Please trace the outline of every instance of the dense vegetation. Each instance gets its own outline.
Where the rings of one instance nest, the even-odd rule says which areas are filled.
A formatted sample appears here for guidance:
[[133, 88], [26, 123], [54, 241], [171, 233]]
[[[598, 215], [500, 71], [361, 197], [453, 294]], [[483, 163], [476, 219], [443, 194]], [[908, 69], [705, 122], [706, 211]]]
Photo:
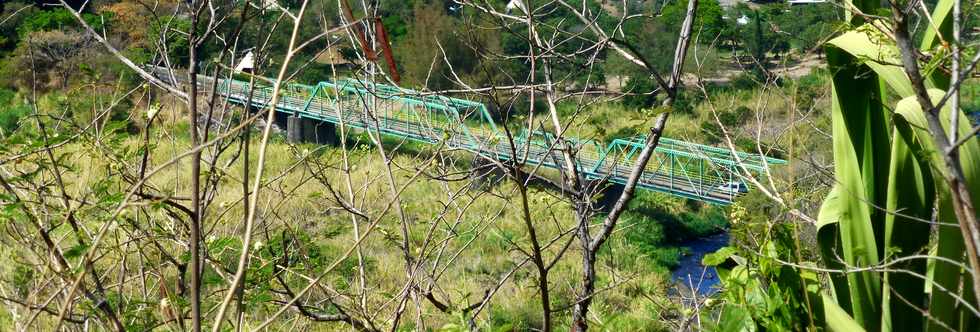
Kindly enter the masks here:
[[[192, 253], [201, 253], [200, 304], [205, 327], [328, 330], [562, 330], [575, 324], [577, 305], [589, 301], [588, 326], [602, 330], [711, 330], [738, 331], [823, 329], [912, 330], [945, 326], [958, 331], [976, 328], [967, 248], [959, 227], [940, 227], [963, 219], [944, 179], [948, 165], [933, 146], [914, 85], [901, 70], [901, 51], [890, 37], [872, 34], [861, 18], [832, 3], [793, 6], [783, 3], [696, 1], [690, 50], [683, 59], [674, 58], [688, 13], [689, 1], [594, 1], [533, 3], [535, 22], [515, 20], [528, 12], [509, 1], [383, 1], [366, 9], [354, 3], [352, 17], [370, 23], [332, 30], [349, 23], [338, 1], [176, 1], [99, 0], [86, 3], [0, 2], [0, 253], [0, 329], [40, 330], [98, 328], [184, 330], [192, 327]], [[664, 136], [790, 160], [789, 166], [774, 167], [730, 206], [708, 204], [652, 191], [639, 191], [625, 206], [606, 245], [598, 247], [596, 291], [582, 298], [581, 285], [589, 252], [578, 245], [583, 228], [601, 229], [612, 207], [583, 212], [575, 195], [598, 201], [614, 199], [617, 191], [568, 193], [567, 175], [521, 165], [500, 171], [502, 180], [476, 186], [473, 156], [447, 147], [381, 137], [370, 130], [342, 130], [339, 146], [288, 142], [281, 132], [264, 139], [272, 124], [249, 119], [251, 113], [202, 91], [196, 104], [160, 87], [119, 59], [188, 71], [188, 62], [205, 75], [227, 75], [275, 86], [275, 82], [228, 71], [248, 52], [256, 54], [256, 76], [307, 84], [347, 77], [391, 80], [379, 43], [371, 47], [377, 59], [369, 59], [357, 33], [385, 27], [402, 87], [481, 101], [501, 126], [515, 132], [531, 127], [607, 143], [616, 138], [647, 137], [659, 116], [670, 115]], [[718, 292], [692, 292], [670, 277], [692, 240], [728, 232], [730, 245], [704, 259], [722, 274]], [[949, 27], [937, 32], [924, 25], [906, 28], [921, 50], [918, 61], [928, 74], [929, 99], [950, 89], [948, 49]], [[980, 83], [966, 79], [959, 91], [960, 137], [977, 136], [967, 115], [980, 112]], [[978, 199], [976, 138], [960, 149], [965, 184]], [[975, 30], [980, 13], [964, 2], [963, 31]], [[662, 76], [679, 63], [679, 90], [666, 91]], [[927, 3], [938, 21], [946, 20], [946, 0]], [[928, 278], [863, 268], [890, 264]], [[902, 257], [917, 254], [940, 256], [949, 267], [931, 259], [905, 264]], [[887, 24], [891, 8], [859, 7]], [[963, 59], [976, 53], [974, 32], [964, 37]], [[862, 201], [900, 214], [869, 209]], [[937, 294], [934, 283], [955, 296]]]

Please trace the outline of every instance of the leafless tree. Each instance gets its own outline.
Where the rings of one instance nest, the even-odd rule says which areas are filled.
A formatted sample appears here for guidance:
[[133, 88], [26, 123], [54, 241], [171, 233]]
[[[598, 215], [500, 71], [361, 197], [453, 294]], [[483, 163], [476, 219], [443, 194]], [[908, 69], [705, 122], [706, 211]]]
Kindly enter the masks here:
[[[69, 3], [63, 1], [85, 33], [45, 32], [72, 40], [64, 46], [36, 44], [34, 60], [60, 63], [79, 46], [112, 55], [140, 84], [103, 84], [116, 87], [88, 123], [69, 117], [70, 107], [39, 110], [44, 101], [32, 95], [34, 141], [0, 157], [1, 200], [9, 220], [1, 238], [30, 287], [0, 290], [0, 301], [15, 310], [17, 329], [191, 329], [283, 329], [321, 324], [327, 328], [363, 330], [436, 329], [449, 322], [479, 331], [494, 307], [514, 301], [532, 303], [542, 331], [556, 330], [564, 323], [581, 332], [596, 324], [596, 298], [636, 277], [604, 271], [604, 249], [623, 227], [620, 223], [655, 152], [682, 88], [692, 45], [696, 45], [698, 0], [686, 0], [684, 19], [674, 42], [659, 46], [673, 50], [669, 71], [661, 71], [637, 49], [644, 40], [629, 40], [622, 28], [630, 20], [659, 18], [633, 13], [628, 1], [603, 3], [616, 9], [594, 13], [582, 1], [515, 1], [509, 10], [497, 2], [460, 0], [452, 2], [480, 14], [463, 20], [455, 33], [482, 61], [467, 70], [491, 78], [476, 86], [441, 45], [429, 68], [446, 68], [453, 87], [441, 91], [389, 89], [375, 83], [399, 84], [383, 55], [382, 1], [300, 1], [291, 9], [284, 2], [195, 0], [186, 2], [139, 1], [154, 26], [147, 42], [153, 49], [146, 63], [137, 62], [110, 36], [114, 31], [95, 31]], [[592, 105], [630, 95], [654, 95], [660, 104], [645, 120], [643, 147], [622, 176], [621, 192], [609, 189], [609, 179], [589, 179], [577, 165], [589, 155], [571, 135]], [[387, 136], [389, 111], [414, 107], [398, 100], [444, 100], [438, 95], [480, 99], [509, 123], [499, 126], [503, 136], [488, 144], [507, 147], [507, 159], [454, 142], [456, 129], [427, 118], [434, 110], [422, 109], [423, 130], [445, 130], [446, 136], [423, 145]], [[275, 106], [301, 98], [321, 106], [319, 114], [336, 120], [336, 147], [281, 141], [276, 132], [287, 112]], [[651, 91], [618, 91], [602, 87], [597, 68], [606, 54], [617, 54], [657, 83]], [[792, 201], [768, 178], [748, 178], [791, 215], [806, 220], [813, 207]], [[313, 67], [330, 69], [322, 81], [345, 82], [362, 92], [354, 94], [337, 87], [316, 87], [316, 93], [294, 82]], [[515, 37], [527, 51], [517, 55], [479, 45], [478, 32]], [[116, 138], [102, 130], [122, 104], [132, 104], [127, 121], [131, 138]], [[324, 65], [317, 60], [332, 48], [354, 49], [350, 63]], [[536, 132], [547, 134], [548, 146], [539, 151], [521, 140]], [[234, 70], [248, 49], [256, 59], [251, 73]], [[697, 313], [673, 318], [681, 330], [699, 325]], [[494, 255], [483, 255], [480, 238], [492, 238], [500, 248]], [[503, 72], [500, 63], [526, 63], [527, 73]], [[557, 171], [529, 161], [531, 154], [546, 155]], [[548, 15], [561, 9], [576, 19], [555, 23]], [[232, 82], [242, 88], [242, 102], [229, 97]], [[555, 276], [565, 269], [579, 275], [571, 282]], [[598, 22], [615, 12], [612, 27]], [[815, 112], [812, 106], [799, 112], [803, 118]], [[708, 93], [698, 81], [688, 87]], [[613, 204], [605, 206], [596, 198], [603, 195]], [[694, 297], [699, 309], [706, 299]], [[604, 273], [614, 281], [604, 286]], [[574, 105], [569, 113], [558, 106]]]

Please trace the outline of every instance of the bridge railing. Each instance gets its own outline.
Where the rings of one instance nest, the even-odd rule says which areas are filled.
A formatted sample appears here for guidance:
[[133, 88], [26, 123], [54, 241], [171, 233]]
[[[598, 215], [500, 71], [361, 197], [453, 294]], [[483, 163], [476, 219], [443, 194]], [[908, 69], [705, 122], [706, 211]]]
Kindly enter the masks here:
[[[527, 151], [527, 164], [535, 165], [540, 164], [554, 168], [566, 168], [561, 152], [562, 148], [553, 134], [549, 132], [538, 130], [530, 131], [523, 128], [514, 138], [518, 156], [523, 157], [524, 152]], [[576, 170], [594, 178], [599, 176], [593, 173], [594, 165], [600, 161], [605, 152], [605, 148], [597, 141], [572, 137], [564, 137], [562, 142], [569, 145], [576, 157]]]
[[[765, 168], [771, 165], [785, 164], [784, 160], [739, 152], [733, 153], [726, 149], [697, 144], [665, 138], [661, 138], [653, 156], [646, 166], [640, 184], [654, 190], [667, 191], [680, 195], [713, 202], [728, 203], [739, 193], [737, 189], [725, 188], [732, 184], [740, 184], [747, 189], [751, 186], [743, 180], [746, 171], [756, 176], [764, 175]], [[598, 173], [608, 173], [613, 182], [624, 182], [644, 145], [644, 138], [638, 137], [629, 139], [616, 139], [610, 144], [604, 160], [599, 166]]]
[[346, 79], [333, 82], [321, 82], [318, 87], [331, 89], [365, 109], [372, 109], [382, 129], [414, 139], [430, 141], [437, 140], [446, 140], [452, 145], [477, 151], [489, 148], [497, 134], [496, 126], [483, 104], [459, 99], [426, 94], [411, 90], [359, 80]]

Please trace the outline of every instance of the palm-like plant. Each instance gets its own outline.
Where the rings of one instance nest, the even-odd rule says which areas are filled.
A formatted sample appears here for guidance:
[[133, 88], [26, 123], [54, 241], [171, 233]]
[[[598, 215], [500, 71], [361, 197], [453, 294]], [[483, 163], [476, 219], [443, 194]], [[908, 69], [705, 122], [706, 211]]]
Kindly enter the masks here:
[[[916, 97], [917, 87], [903, 68], [900, 50], [895, 41], [895, 32], [880, 19], [871, 19], [862, 13], [875, 14], [880, 10], [878, 0], [849, 0], [844, 2], [854, 28], [827, 43], [827, 62], [832, 74], [833, 90], [832, 101], [833, 145], [836, 184], [821, 208], [818, 220], [818, 238], [825, 263], [846, 273], [831, 273], [830, 290], [821, 299], [825, 326], [835, 330], [926, 330], [943, 329], [966, 330], [975, 328], [978, 319], [976, 295], [973, 290], [975, 268], [965, 254], [970, 243], [964, 241], [967, 229], [956, 222], [954, 200], [948, 181], [948, 163], [934, 141], [934, 135], [947, 135], [930, 130], [925, 113]], [[939, 0], [919, 50], [934, 63], [923, 63], [922, 68], [934, 69], [948, 59], [948, 43], [939, 41], [951, 41], [951, 9], [955, 0]], [[974, 207], [980, 203], [980, 142], [974, 137], [960, 145], [957, 152], [964, 180]], [[942, 70], [928, 70], [923, 83], [934, 103], [944, 98], [951, 82]], [[961, 119], [958, 130], [962, 138], [970, 133], [969, 122], [962, 113], [947, 106], [941, 110], [943, 120], [955, 111]], [[938, 235], [933, 237], [930, 232], [935, 223]]]

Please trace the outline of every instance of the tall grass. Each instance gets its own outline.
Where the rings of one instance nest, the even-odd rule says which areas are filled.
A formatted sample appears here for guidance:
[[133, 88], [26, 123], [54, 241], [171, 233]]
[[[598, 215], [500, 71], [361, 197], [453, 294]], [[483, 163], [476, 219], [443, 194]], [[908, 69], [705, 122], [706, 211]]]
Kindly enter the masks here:
[[[435, 224], [439, 232], [449, 231], [442, 225], [459, 218], [462, 222], [448, 248], [463, 251], [441, 279], [439, 291], [455, 301], [475, 302], [522, 258], [510, 243], [526, 243], [524, 227], [513, 196], [513, 185], [505, 182], [490, 189], [497, 195], [465, 196], [456, 203], [473, 202], [464, 212], [452, 209], [441, 219], [437, 216], [449, 202], [448, 193], [459, 189], [467, 183], [422, 179], [407, 188], [402, 196], [405, 213], [415, 225], [409, 235], [414, 247], [421, 245], [429, 226]], [[302, 160], [307, 159], [334, 165], [340, 158], [340, 148], [305, 145], [290, 145], [274, 139], [268, 150], [267, 167], [269, 182], [259, 205], [260, 221], [270, 229], [258, 235], [255, 252], [256, 264], [264, 266], [263, 259], [283, 246], [282, 231], [296, 234], [305, 257], [303, 263], [292, 267], [295, 273], [312, 274], [341, 255], [354, 241], [349, 215], [340, 209], [322, 185], [310, 179], [311, 170]], [[637, 298], [663, 298], [669, 285], [667, 269], [656, 260], [649, 259], [647, 251], [623, 237], [609, 246], [613, 258], [602, 262], [601, 267], [615, 272], [599, 283], [605, 286], [617, 284], [597, 298], [597, 314], [613, 318], [609, 325], [648, 330], [662, 328], [656, 319], [665, 308]], [[241, 202], [241, 163], [240, 159], [225, 170], [226, 179], [218, 184], [213, 203], [208, 210], [205, 242], [217, 265], [231, 269], [240, 246], [241, 222], [244, 211]], [[404, 263], [400, 246], [400, 223], [393, 217], [386, 217], [380, 225], [380, 229], [364, 242], [371, 306], [380, 306], [404, 285]], [[503, 285], [479, 322], [489, 328], [533, 329], [539, 326], [534, 274], [522, 269]], [[64, 146], [58, 153], [69, 157], [72, 172], [65, 177], [72, 195], [80, 195], [93, 186], [108, 185], [122, 191], [126, 187], [112, 172], [114, 162], [104, 157], [104, 150], [80, 142]], [[358, 197], [357, 207], [364, 211], [380, 211], [390, 196], [383, 175], [384, 163], [376, 151], [363, 144], [349, 150], [353, 167], [351, 177]], [[530, 192], [531, 214], [542, 234], [552, 236], [574, 226], [571, 207], [553, 193], [533, 188]], [[160, 126], [149, 134], [156, 143], [150, 156], [150, 169], [167, 161], [190, 147], [182, 126]], [[573, 284], [562, 280], [574, 280], [580, 274], [579, 253], [571, 250], [553, 269], [552, 293], [559, 304], [574, 301]], [[153, 176], [147, 184], [161, 195], [176, 195], [186, 191], [189, 181], [186, 162], [180, 161]], [[411, 174], [424, 147], [394, 152], [395, 177], [401, 179]], [[325, 281], [340, 290], [354, 288], [354, 259], [337, 268]], [[458, 318], [425, 305], [427, 326], [434, 327], [457, 322]], [[249, 315], [260, 316], [268, 313], [259, 290], [251, 290], [262, 285], [249, 285]], [[204, 270], [206, 287], [217, 287], [221, 283], [212, 265]], [[325, 179], [340, 189], [344, 175], [334, 168]], [[142, 143], [139, 137], [128, 137], [121, 142], [125, 149], [134, 150]], [[148, 216], [164, 224], [169, 218], [163, 210], [152, 210]], [[248, 272], [257, 280], [270, 271], [260, 270]], [[171, 223], [172, 229], [160, 231], [179, 232], [178, 223]], [[558, 245], [549, 249], [548, 255], [557, 255]], [[12, 259], [10, 253], [4, 252], [4, 260]], [[16, 271], [4, 271], [4, 275], [14, 275]]]

